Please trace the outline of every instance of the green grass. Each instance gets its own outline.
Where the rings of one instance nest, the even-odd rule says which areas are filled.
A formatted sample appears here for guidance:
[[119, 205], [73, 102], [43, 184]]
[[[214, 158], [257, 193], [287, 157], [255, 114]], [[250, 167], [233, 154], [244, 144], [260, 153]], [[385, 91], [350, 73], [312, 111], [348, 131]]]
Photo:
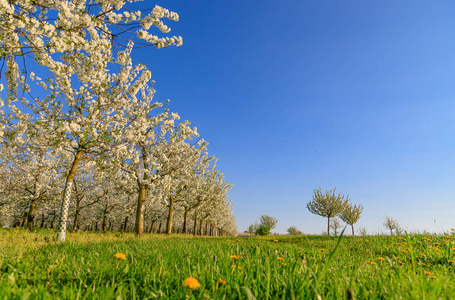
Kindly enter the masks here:
[[[154, 235], [137, 239], [131, 234], [120, 235], [116, 234], [74, 233], [68, 235], [68, 242], [63, 244], [52, 242], [55, 232], [47, 231], [29, 232], [19, 229], [0, 231], [0, 299], [152, 299], [156, 298], [189, 299], [313, 299], [319, 296], [324, 299], [346, 299], [349, 289], [357, 299], [424, 299], [451, 298], [455, 293], [454, 239], [450, 237], [415, 235], [404, 237], [375, 236], [367, 237], [343, 237], [329, 261], [338, 239], [334, 237], [309, 236], [252, 238], [195, 238], [179, 235], [168, 237]], [[189, 276], [198, 278], [201, 285], [199, 289], [191, 290], [181, 284]], [[115, 253], [126, 253], [127, 260], [115, 259]], [[225, 286], [219, 282], [220, 278], [226, 282]], [[237, 261], [231, 255], [240, 256]]]

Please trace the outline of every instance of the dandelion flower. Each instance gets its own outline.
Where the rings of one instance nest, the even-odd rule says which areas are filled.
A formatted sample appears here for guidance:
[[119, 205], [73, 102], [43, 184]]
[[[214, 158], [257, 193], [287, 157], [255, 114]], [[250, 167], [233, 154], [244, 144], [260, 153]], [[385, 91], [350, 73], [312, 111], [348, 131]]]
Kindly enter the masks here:
[[284, 261], [285, 260], [281, 257], [277, 257], [278, 260]]
[[437, 243], [434, 244], [437, 246], [441, 245], [441, 244], [437, 242]]
[[226, 285], [227, 282], [221, 278], [219, 278], [218, 283], [222, 285]]
[[183, 282], [183, 286], [187, 287], [192, 290], [195, 289], [199, 288], [201, 286], [199, 282], [196, 278], [192, 277], [187, 277]]
[[322, 252], [323, 252], [327, 249], [322, 248], [321, 251]]
[[382, 257], [378, 257], [377, 259], [381, 261], [382, 261], [386, 260]]
[[231, 258], [235, 260], [238, 260], [239, 258], [239, 256], [237, 255], [230, 255], [230, 259]]
[[433, 279], [437, 279], [437, 277], [432, 275], [433, 276], [428, 276]]
[[50, 282], [48, 281], [47, 280], [46, 285], [50, 285]]
[[278, 243], [278, 240], [274, 239], [276, 240], [273, 240], [274, 243]]
[[371, 262], [372, 265], [377, 265], [377, 263], [375, 262]]
[[241, 270], [243, 268], [240, 266], [238, 266], [238, 269]]
[[126, 260], [126, 255], [122, 253], [119, 253], [115, 254], [115, 256], [117, 259], [121, 259]]
[[454, 263], [454, 260], [448, 260], [449, 263]]
[[425, 274], [427, 275], [431, 275], [432, 273], [428, 271], [424, 271]]

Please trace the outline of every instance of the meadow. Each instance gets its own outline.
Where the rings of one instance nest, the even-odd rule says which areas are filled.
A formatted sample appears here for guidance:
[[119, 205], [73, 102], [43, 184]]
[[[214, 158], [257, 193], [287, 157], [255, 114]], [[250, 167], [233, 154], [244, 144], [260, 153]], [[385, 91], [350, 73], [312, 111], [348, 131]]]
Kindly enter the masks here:
[[[65, 244], [54, 242], [55, 232], [47, 230], [32, 232], [22, 229], [0, 229], [0, 299], [223, 299], [435, 299], [439, 298], [450, 299], [455, 293], [455, 244], [451, 234], [440, 235], [368, 236], [364, 237], [290, 236], [244, 237], [240, 238], [210, 237], [194, 237], [187, 235], [146, 235], [138, 239], [133, 234], [97, 233], [69, 233]], [[189, 277], [196, 278], [188, 282]]]

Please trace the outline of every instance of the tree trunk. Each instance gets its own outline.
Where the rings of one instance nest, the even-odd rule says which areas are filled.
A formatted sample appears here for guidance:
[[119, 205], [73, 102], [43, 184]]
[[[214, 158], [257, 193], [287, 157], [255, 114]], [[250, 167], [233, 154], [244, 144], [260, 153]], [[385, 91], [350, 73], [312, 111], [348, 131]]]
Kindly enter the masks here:
[[57, 216], [55, 209], [53, 212], [53, 216], [50, 226], [51, 229], [55, 228], [54, 227], [55, 220]]
[[173, 213], [174, 197], [170, 196], [169, 199], [169, 210], [167, 224], [166, 230], [166, 234], [169, 235], [172, 233], [172, 221]]
[[136, 235], [141, 236], [143, 235], [144, 227], [144, 218], [145, 200], [147, 189], [144, 185], [140, 185], [137, 203], [136, 222], [135, 227], [135, 231]]
[[206, 221], [205, 226], [205, 230], [204, 231], [205, 235], [209, 235], [208, 228], [209, 223], [210, 222]]
[[188, 219], [189, 211], [185, 210], [184, 215], [183, 231], [184, 234], [187, 234], [188, 232]]
[[33, 226], [35, 215], [36, 209], [36, 205], [38, 201], [38, 199], [33, 199], [35, 200], [31, 201], [27, 218], [27, 226], [29, 230], [31, 230]]
[[201, 219], [199, 224], [199, 228], [200, 230], [199, 235], [202, 236], [203, 234], [203, 220]]
[[126, 230], [126, 229], [128, 222], [128, 216], [126, 216], [124, 222], [122, 229], [122, 232], [125, 232]]
[[152, 220], [151, 224], [150, 233], [155, 233], [153, 231], [155, 222], [157, 221], [153, 220]]
[[328, 227], [327, 231], [327, 235], [330, 236], [330, 217], [328, 217], [328, 221], [327, 225]]
[[195, 237], [197, 234], [197, 218], [195, 214], [194, 219], [193, 234]]
[[39, 227], [43, 228], [44, 227], [45, 217], [44, 213], [42, 213], [41, 226]]
[[78, 204], [77, 204], [75, 212], [75, 214], [73, 226], [73, 231], [76, 231], [78, 229], [79, 221], [80, 209]]
[[352, 236], [355, 236], [354, 231], [354, 227], [355, 226], [351, 225], [352, 229]]
[[20, 220], [20, 227], [24, 227], [26, 224], [28, 217], [28, 213], [26, 212], [25, 211], [21, 219]]
[[66, 234], [68, 213], [70, 202], [71, 192], [73, 184], [74, 177], [75, 177], [78, 165], [82, 158], [82, 151], [78, 150], [75, 156], [69, 173], [67, 178], [63, 195], [62, 206], [61, 211], [61, 215], [59, 223], [59, 231], [57, 236], [57, 240], [61, 242], [65, 242]]
[[106, 207], [104, 211], [103, 210], [103, 215], [102, 228], [102, 232], [105, 232], [107, 220], [107, 218]]
[[161, 233], [162, 222], [160, 220], [158, 231], [157, 233]]

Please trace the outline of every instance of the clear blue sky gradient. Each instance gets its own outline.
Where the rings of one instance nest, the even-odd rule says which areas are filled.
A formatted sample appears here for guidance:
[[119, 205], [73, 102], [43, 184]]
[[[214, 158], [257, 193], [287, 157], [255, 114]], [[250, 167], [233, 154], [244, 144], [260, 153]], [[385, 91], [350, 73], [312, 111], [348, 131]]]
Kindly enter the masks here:
[[180, 22], [167, 21], [174, 35], [182, 35], [184, 46], [158, 50], [147, 48], [135, 51], [134, 62], [147, 64], [152, 72], [158, 101], [171, 100], [170, 108], [196, 125], [202, 137], [210, 142], [209, 151], [220, 159], [218, 165], [234, 188], [230, 192], [239, 231], [243, 231], [262, 214], [268, 214], [279, 219], [276, 231], [284, 233], [291, 224], [306, 233], [320, 234], [326, 227], [326, 220], [307, 211], [306, 204], [312, 198], [313, 188], [336, 189], [343, 194], [349, 194], [352, 203], [361, 204], [366, 208], [356, 227], [365, 227], [371, 233], [386, 231], [382, 224], [386, 215], [394, 218], [408, 231], [426, 230], [439, 233], [455, 226], [455, 138], [455, 1], [284, 1], [254, 0], [204, 1], [152, 1], [180, 14]]

